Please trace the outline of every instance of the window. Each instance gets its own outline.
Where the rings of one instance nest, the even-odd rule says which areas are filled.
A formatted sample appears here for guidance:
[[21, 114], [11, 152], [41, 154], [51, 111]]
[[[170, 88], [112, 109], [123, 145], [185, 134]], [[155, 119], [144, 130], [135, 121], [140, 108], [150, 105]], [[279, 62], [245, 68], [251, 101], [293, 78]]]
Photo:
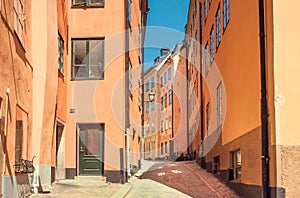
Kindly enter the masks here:
[[214, 27], [212, 26], [210, 33], [210, 61], [213, 62], [214, 58]]
[[168, 80], [172, 79], [171, 78], [172, 73], [171, 75], [172, 72], [171, 67], [169, 68], [168, 69]]
[[163, 86], [163, 76], [160, 77], [161, 87]]
[[165, 131], [164, 130], [164, 121], [161, 121], [161, 132]]
[[153, 101], [155, 100], [151, 101], [152, 110], [156, 109], [155, 108], [155, 101]]
[[165, 153], [164, 152], [164, 147], [163, 149], [164, 145], [165, 144], [161, 143], [161, 154]]
[[164, 84], [168, 83], [167, 82], [167, 76], [166, 71], [163, 76], [164, 78]]
[[78, 80], [83, 79], [104, 79], [104, 39], [92, 39], [88, 40], [78, 39], [73, 39], [72, 42], [72, 79]]
[[16, 35], [17, 35], [20, 42], [23, 43], [23, 38], [24, 28], [25, 22], [24, 24], [25, 19], [24, 6], [24, 0], [15, 0], [14, 7], [14, 28]]
[[131, 1], [133, 0], [127, 0], [127, 19], [130, 26], [131, 26], [132, 18], [132, 2]]
[[219, 128], [222, 124], [222, 84], [220, 83], [217, 88], [217, 125]]
[[204, 14], [205, 20], [207, 18], [208, 14], [208, 8], [209, 4], [208, 6], [208, 0], [205, 0], [204, 3]]
[[18, 162], [20, 158], [22, 158], [23, 141], [23, 121], [21, 120], [17, 120], [16, 123], [16, 128], [15, 145], [15, 161]]
[[163, 106], [164, 108], [163, 103], [164, 99], [163, 101], [163, 95], [161, 98], [161, 110], [163, 110]]
[[220, 172], [220, 156], [217, 156], [213, 158], [213, 173], [215, 174], [219, 174]]
[[165, 153], [168, 153], [168, 149], [167, 142], [165, 142]]
[[164, 103], [165, 109], [167, 106], [167, 93], [165, 93], [164, 98], [165, 99]]
[[155, 79], [154, 75], [151, 79], [151, 87], [153, 88], [155, 85]]
[[149, 81], [147, 81], [146, 84], [146, 91], [149, 91]]
[[168, 93], [169, 93], [169, 104], [172, 104], [173, 101], [171, 100], [173, 100], [172, 95], [173, 97], [172, 90], [171, 88]]
[[168, 118], [166, 118], [165, 123], [165, 130], [167, 131], [169, 126], [168, 125], [169, 121], [168, 123]]
[[150, 110], [150, 105], [148, 101], [146, 104], [146, 112], [149, 112]]
[[208, 43], [207, 41], [205, 48], [205, 73], [207, 76], [208, 72], [209, 62], [208, 47]]
[[209, 132], [208, 133], [209, 127], [209, 109], [210, 111], [209, 107], [210, 109], [210, 105], [211, 104], [207, 103], [206, 108], [206, 124], [207, 136]]
[[64, 69], [63, 64], [64, 66], [64, 42], [60, 34], [58, 34], [58, 70], [62, 73], [64, 73]]
[[129, 80], [128, 85], [128, 89], [130, 94], [132, 95], [133, 93], [132, 78], [132, 66], [130, 58], [128, 64], [129, 64], [128, 69], [128, 82]]
[[72, 0], [72, 6], [104, 6], [104, 0]]
[[225, 30], [229, 21], [230, 17], [230, 0], [223, 0], [223, 29]]
[[241, 168], [242, 164], [241, 151], [239, 150], [235, 150], [237, 151], [232, 151], [231, 154], [231, 167], [233, 170], [233, 178], [231, 179], [236, 179], [241, 178]]
[[219, 5], [216, 15], [216, 47], [218, 48], [219, 45], [221, 41], [220, 26], [221, 26], [220, 19], [220, 7]]

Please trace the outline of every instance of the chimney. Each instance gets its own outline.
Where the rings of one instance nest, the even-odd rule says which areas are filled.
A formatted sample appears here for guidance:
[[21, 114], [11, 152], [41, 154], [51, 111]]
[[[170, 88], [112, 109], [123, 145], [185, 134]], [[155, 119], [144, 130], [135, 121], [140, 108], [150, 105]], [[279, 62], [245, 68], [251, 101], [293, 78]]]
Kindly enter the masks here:
[[162, 56], [163, 56], [167, 54], [170, 50], [169, 48], [162, 48], [160, 49], [161, 55]]

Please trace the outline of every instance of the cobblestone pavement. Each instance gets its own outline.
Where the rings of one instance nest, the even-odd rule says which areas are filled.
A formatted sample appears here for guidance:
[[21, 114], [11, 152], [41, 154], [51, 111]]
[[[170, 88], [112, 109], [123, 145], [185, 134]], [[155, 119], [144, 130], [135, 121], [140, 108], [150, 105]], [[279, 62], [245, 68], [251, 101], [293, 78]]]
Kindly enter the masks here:
[[149, 171], [144, 173], [141, 177], [144, 179], [150, 179], [158, 182], [180, 191], [191, 196], [191, 197], [200, 198], [204, 197], [207, 198], [217, 197], [236, 198], [240, 197], [228, 187], [217, 179], [211, 174], [207, 172], [199, 166], [196, 162], [192, 161], [185, 161], [183, 162], [166, 162], [162, 164], [157, 164], [152, 167]]
[[55, 182], [52, 187], [51, 189], [51, 193], [47, 194], [34, 194], [29, 198], [89, 198], [108, 197], [112, 197], [112, 195], [122, 188], [123, 184], [108, 183], [103, 181], [89, 180], [60, 180], [62, 181]]
[[93, 179], [67, 180], [62, 180], [54, 183], [50, 194], [35, 194], [30, 197], [33, 198], [96, 198], [101, 197], [124, 198], [137, 198], [141, 197], [146, 198], [157, 197], [166, 198], [203, 197], [207, 198], [220, 197], [237, 198], [238, 196], [225, 185], [212, 175], [199, 167], [200, 166], [193, 161], [175, 162], [162, 162], [144, 161], [142, 170], [140, 171], [129, 179], [128, 183], [122, 184], [109, 183], [102, 181]]

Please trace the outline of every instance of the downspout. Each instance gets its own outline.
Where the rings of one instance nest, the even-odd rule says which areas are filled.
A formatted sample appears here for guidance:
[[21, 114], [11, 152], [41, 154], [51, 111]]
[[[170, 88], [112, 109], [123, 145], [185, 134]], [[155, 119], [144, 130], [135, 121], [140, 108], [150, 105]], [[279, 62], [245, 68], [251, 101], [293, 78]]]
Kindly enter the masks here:
[[189, 86], [188, 69], [188, 45], [185, 40], [186, 57], [186, 79], [187, 77], [186, 82], [186, 103], [187, 111], [186, 124], [187, 128], [186, 126], [187, 132], [186, 130], [187, 136], [187, 152], [188, 156], [190, 154], [189, 149], [190, 145], [189, 140]]
[[128, 72], [129, 70], [129, 35], [128, 31], [129, 26], [128, 17], [128, 10], [129, 6], [128, 4], [128, 0], [124, 0], [125, 2], [125, 148], [126, 168], [123, 168], [127, 171], [124, 171], [125, 182], [127, 182], [128, 177], [130, 173], [130, 167], [128, 167], [128, 162], [130, 153], [130, 145], [128, 135], [128, 131], [130, 130], [129, 117], [130, 116], [129, 109], [129, 86], [128, 88], [129, 80]]
[[269, 186], [269, 153], [268, 126], [268, 115], [267, 96], [266, 67], [266, 63], [265, 40], [265, 21], [264, 4], [264, 0], [259, 0], [259, 27], [260, 35], [259, 33], [260, 41], [260, 55], [261, 85], [261, 131], [262, 149], [261, 147], [262, 154], [261, 159], [262, 157], [262, 197], [264, 198], [268, 198], [270, 197]]
[[204, 147], [203, 143], [204, 137], [204, 108], [203, 99], [204, 101], [203, 92], [203, 75], [202, 54], [203, 49], [202, 46], [202, 10], [202, 3], [200, 3], [199, 7], [200, 12], [199, 15], [200, 23], [199, 21], [200, 31], [200, 105], [201, 111], [200, 109], [201, 119], [201, 133], [200, 131], [201, 138], [200, 144], [201, 142], [201, 167], [204, 168], [204, 161], [205, 163], [204, 156]]

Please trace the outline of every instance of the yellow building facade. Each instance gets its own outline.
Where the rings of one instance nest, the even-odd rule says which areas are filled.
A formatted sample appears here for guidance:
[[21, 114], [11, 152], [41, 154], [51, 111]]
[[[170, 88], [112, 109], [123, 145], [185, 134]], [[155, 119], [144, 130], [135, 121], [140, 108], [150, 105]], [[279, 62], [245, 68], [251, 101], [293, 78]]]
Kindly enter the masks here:
[[[299, 69], [296, 65], [297, 61], [291, 58], [293, 53], [297, 51], [296, 35], [299, 31], [297, 27], [293, 25], [299, 21], [299, 17], [292, 14], [294, 9], [299, 8], [299, 3], [293, 1], [286, 3], [274, 0], [261, 1], [263, 6], [259, 6], [259, 1], [240, 2], [231, 0], [224, 0], [216, 1], [205, 0], [201, 1], [190, 1], [188, 20], [186, 28], [187, 38], [185, 40], [189, 47], [187, 58], [190, 62], [194, 62], [192, 55], [196, 54], [195, 66], [200, 68], [201, 74], [199, 89], [201, 96], [198, 100], [200, 104], [200, 116], [198, 136], [190, 143], [191, 151], [195, 150], [199, 158], [204, 160], [203, 166], [222, 180], [226, 182], [243, 197], [258, 197], [267, 192], [272, 197], [295, 197], [299, 180], [294, 177], [298, 174], [295, 167], [299, 162], [297, 135], [294, 117], [298, 107], [294, 100], [300, 94], [296, 87], [296, 79]], [[266, 103], [267, 117], [264, 117], [264, 113], [261, 102], [264, 95], [263, 86], [262, 60], [265, 59]], [[190, 66], [187, 62], [188, 72], [194, 73]], [[200, 45], [200, 52], [197, 53], [196, 43]], [[195, 141], [198, 148], [194, 148], [193, 143]], [[260, 39], [262, 34], [266, 39]], [[262, 121], [267, 118], [267, 124]], [[262, 155], [262, 150], [268, 151]], [[264, 27], [264, 34], [262, 30], [260, 27]], [[265, 56], [260, 54], [265, 51]], [[288, 39], [283, 35], [289, 35]], [[264, 49], [262, 43], [266, 45]]]

